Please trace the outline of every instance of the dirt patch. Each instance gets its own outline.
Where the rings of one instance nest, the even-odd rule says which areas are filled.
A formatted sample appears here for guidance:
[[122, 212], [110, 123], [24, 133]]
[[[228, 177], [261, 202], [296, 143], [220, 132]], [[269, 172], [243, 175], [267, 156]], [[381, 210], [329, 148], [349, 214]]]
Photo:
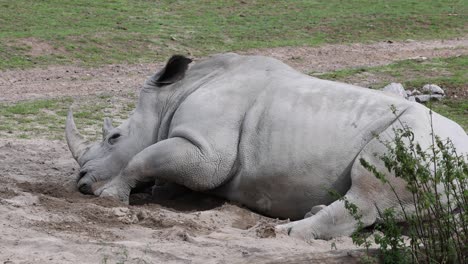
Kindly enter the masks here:
[[95, 196], [81, 194], [73, 186], [73, 188], [52, 182], [40, 182], [36, 183], [26, 182], [18, 183], [16, 184], [22, 191], [31, 193], [36, 194], [42, 194], [41, 198], [42, 197], [49, 197], [44, 199], [46, 202], [50, 197], [62, 199], [66, 202], [71, 203], [90, 203], [104, 207], [111, 207], [122, 206], [122, 203], [119, 202], [112, 199], [95, 197]]
[[88, 238], [104, 240], [109, 241], [114, 241], [122, 237], [116, 235], [111, 232], [103, 231], [100, 226], [94, 226], [88, 223], [83, 223], [71, 221], [50, 222], [44, 221], [38, 221], [31, 224], [30, 227], [35, 230], [40, 232], [44, 232], [53, 233], [60, 236], [71, 237], [75, 236], [79, 236]]
[[[138, 92], [143, 82], [152, 74], [161, 67], [162, 63], [156, 64], [145, 64], [129, 65], [125, 64], [104, 66], [99, 68], [84, 68], [73, 66], [51, 66], [44, 69], [14, 70], [0, 72], [0, 102], [8, 102], [31, 99], [66, 96], [89, 95], [107, 93], [114, 95]], [[370, 44], [328, 45], [317, 47], [288, 47], [268, 49], [255, 49], [242, 52], [244, 54], [253, 54], [270, 56], [281, 60], [304, 73], [317, 72], [324, 72], [353, 67], [385, 65], [400, 60], [421, 57], [433, 58], [438, 57], [447, 57], [468, 54], [468, 36], [451, 40], [390, 42], [382, 42]]]
[[242, 53], [270, 56], [276, 58], [305, 73], [318, 72], [326, 72], [349, 68], [377, 66], [389, 64], [396, 61], [408, 59], [417, 59], [422, 57], [429, 58], [438, 58], [449, 57], [468, 54], [468, 36], [451, 40], [441, 40], [419, 41], [410, 40], [402, 42], [395, 42], [389, 41], [367, 44], [358, 43], [346, 45], [328, 45], [317, 47], [284, 47], [268, 49], [254, 49]]
[[6, 187], [1, 186], [3, 187], [0, 187], [0, 198], [7, 199], [17, 196], [19, 194], [14, 190], [10, 188]]
[[29, 50], [29, 51], [24, 54], [31, 56], [32, 57], [37, 57], [49, 55], [65, 54], [66, 52], [64, 48], [62, 47], [55, 47], [50, 44], [46, 41], [38, 39], [33, 37], [28, 37], [30, 38], [26, 38], [15, 40], [15, 43], [11, 46], [22, 46]]

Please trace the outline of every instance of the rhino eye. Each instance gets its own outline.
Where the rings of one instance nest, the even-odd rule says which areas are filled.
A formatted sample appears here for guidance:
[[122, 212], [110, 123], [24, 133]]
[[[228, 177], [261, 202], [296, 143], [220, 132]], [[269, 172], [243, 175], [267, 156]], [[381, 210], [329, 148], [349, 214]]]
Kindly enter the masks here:
[[116, 143], [118, 138], [122, 135], [119, 133], [115, 133], [117, 134], [113, 134], [110, 138], [109, 136], [108, 143], [112, 145]]

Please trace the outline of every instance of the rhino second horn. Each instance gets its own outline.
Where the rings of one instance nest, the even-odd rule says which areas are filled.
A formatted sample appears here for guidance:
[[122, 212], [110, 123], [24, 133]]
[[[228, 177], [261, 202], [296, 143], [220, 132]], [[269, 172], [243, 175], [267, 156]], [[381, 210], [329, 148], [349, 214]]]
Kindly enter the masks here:
[[81, 157], [86, 151], [87, 150], [90, 143], [81, 135], [76, 127], [73, 117], [73, 114], [71, 108], [68, 113], [66, 124], [66, 128], [65, 131], [67, 143], [72, 154], [76, 161], [81, 165], [80, 161], [79, 161]]
[[103, 139], [105, 139], [109, 132], [114, 128], [112, 124], [112, 120], [111, 119], [106, 117], [107, 118], [104, 118], [103, 128], [102, 129], [102, 133]]

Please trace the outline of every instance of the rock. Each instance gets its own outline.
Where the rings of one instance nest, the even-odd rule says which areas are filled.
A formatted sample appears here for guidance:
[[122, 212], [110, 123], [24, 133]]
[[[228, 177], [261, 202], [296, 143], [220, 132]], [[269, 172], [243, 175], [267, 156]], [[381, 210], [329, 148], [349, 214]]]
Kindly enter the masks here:
[[398, 83], [390, 83], [389, 85], [385, 86], [382, 90], [382, 91], [395, 94], [404, 98], [407, 98], [407, 94], [402, 84]]
[[413, 100], [419, 103], [423, 103], [427, 102], [431, 100], [439, 100], [443, 98], [444, 96], [445, 95], [435, 94], [428, 95], [430, 94], [423, 94], [421, 95], [412, 96], [407, 100], [413, 101]]
[[120, 222], [127, 224], [134, 224], [139, 222], [139, 219], [136, 213], [132, 213], [129, 208], [121, 207], [114, 207], [116, 208], [112, 208], [111, 211], [117, 218]]
[[445, 93], [443, 89], [437, 85], [433, 84], [427, 84], [423, 86], [422, 91], [427, 94], [436, 94], [445, 95]]
[[429, 58], [422, 56], [418, 56], [410, 58], [410, 60], [413, 60], [418, 62], [422, 62], [427, 60]]
[[129, 209], [128, 208], [120, 207], [115, 207], [117, 208], [112, 208], [112, 211], [114, 215], [118, 217], [122, 217], [126, 216], [129, 212]]
[[415, 89], [414, 89], [409, 93], [412, 93], [410, 94], [414, 96], [422, 94], [419, 90]]

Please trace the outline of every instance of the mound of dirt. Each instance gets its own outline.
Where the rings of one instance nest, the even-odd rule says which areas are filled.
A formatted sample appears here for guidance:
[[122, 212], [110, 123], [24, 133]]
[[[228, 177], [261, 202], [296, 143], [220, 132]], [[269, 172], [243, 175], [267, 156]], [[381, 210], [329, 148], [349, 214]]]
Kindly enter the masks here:
[[[262, 216], [240, 206], [231, 204], [223, 200], [200, 193], [190, 192], [169, 200], [156, 200], [150, 195], [145, 193], [131, 194], [131, 205], [124, 205], [117, 201], [81, 194], [74, 188], [77, 166], [63, 142], [42, 140], [10, 140], [0, 139], [0, 156], [2, 163], [0, 170], [0, 223], [1, 227], [0, 258], [4, 263], [112, 263], [117, 262], [136, 263], [240, 263], [264, 260], [268, 262], [283, 261], [290, 256], [308, 254], [316, 258], [326, 256], [330, 261], [334, 259], [343, 259], [343, 252], [355, 249], [350, 238], [342, 238], [332, 241], [315, 240], [312, 245], [274, 232], [274, 226], [282, 221]], [[342, 253], [329, 253], [333, 242]], [[322, 251], [321, 255], [313, 255]]]

